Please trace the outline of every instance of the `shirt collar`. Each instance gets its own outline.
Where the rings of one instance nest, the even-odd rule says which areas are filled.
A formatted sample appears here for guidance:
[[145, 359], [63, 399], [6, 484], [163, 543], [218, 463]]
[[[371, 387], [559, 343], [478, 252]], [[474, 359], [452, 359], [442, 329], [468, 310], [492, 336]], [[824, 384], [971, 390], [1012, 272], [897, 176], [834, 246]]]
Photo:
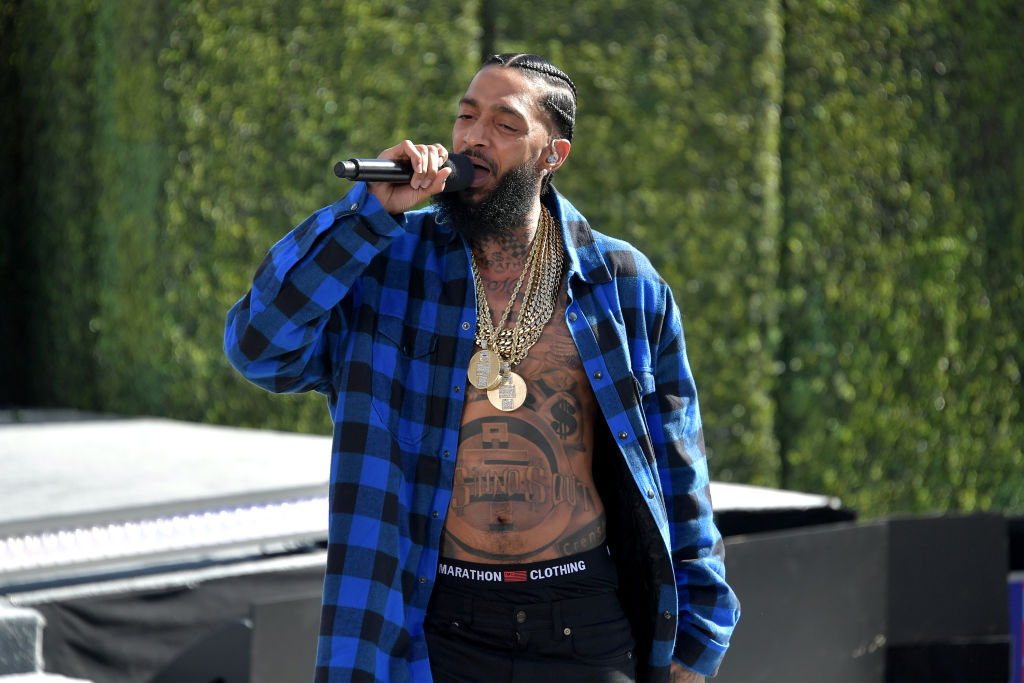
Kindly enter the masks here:
[[562, 231], [563, 242], [569, 261], [568, 277], [577, 276], [585, 282], [594, 283], [607, 282], [612, 279], [604, 258], [596, 242], [593, 230], [584, 216], [562, 195], [552, 188], [542, 196], [542, 201], [557, 219]]

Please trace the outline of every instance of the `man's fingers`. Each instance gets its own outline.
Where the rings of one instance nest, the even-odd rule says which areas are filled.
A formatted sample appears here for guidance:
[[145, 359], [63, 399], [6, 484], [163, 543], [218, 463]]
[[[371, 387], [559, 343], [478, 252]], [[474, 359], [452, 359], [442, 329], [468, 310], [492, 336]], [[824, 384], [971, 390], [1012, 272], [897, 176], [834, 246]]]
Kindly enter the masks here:
[[438, 172], [433, 183], [429, 189], [430, 194], [436, 194], [443, 191], [447, 180], [454, 171], [450, 168], [441, 168]]
[[416, 147], [423, 165], [418, 168], [414, 166], [414, 176], [412, 180], [412, 185], [415, 189], [430, 190], [436, 183], [438, 173], [447, 158], [447, 152], [442, 145], [437, 143], [430, 145], [420, 145]]
[[443, 164], [448, 160], [448, 151], [441, 143], [427, 144], [416, 144], [409, 140], [404, 141], [381, 152], [379, 158], [400, 161], [408, 161], [412, 171], [409, 183], [369, 183], [370, 191], [390, 213], [400, 213], [414, 207], [429, 196], [443, 191], [445, 182], [451, 173], [450, 169], [442, 169]]

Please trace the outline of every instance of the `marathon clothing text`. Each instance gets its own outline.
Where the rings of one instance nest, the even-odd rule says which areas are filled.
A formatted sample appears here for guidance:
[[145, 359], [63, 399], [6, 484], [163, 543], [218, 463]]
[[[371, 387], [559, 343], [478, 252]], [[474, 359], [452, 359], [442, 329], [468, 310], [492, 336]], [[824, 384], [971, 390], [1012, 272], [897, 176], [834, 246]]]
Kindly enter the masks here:
[[587, 571], [586, 560], [580, 560], [557, 564], [550, 566], [526, 570], [522, 569], [503, 569], [483, 570], [441, 560], [438, 566], [438, 574], [464, 580], [480, 582], [519, 582], [536, 581], [579, 574]]

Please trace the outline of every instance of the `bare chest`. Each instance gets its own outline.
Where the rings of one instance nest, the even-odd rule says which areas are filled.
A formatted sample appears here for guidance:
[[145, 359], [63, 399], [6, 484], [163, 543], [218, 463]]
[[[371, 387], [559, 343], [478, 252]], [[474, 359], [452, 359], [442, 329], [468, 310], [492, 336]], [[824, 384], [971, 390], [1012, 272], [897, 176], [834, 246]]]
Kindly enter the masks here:
[[511, 369], [522, 378], [526, 394], [521, 406], [509, 412], [498, 409], [488, 398], [486, 393], [468, 384], [451, 503], [446, 523], [446, 541], [442, 550], [443, 555], [486, 562], [517, 561], [527, 562], [579, 553], [604, 540], [604, 509], [594, 489], [592, 470], [594, 423], [597, 403], [565, 321], [565, 292], [563, 284], [554, 312], [540, 337], [520, 364]]

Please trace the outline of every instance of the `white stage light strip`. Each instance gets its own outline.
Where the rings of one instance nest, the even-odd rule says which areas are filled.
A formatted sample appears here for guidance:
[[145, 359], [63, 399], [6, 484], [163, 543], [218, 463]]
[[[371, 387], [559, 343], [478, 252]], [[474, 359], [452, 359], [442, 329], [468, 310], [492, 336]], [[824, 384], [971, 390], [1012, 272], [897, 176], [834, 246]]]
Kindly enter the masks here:
[[326, 496], [312, 498], [126, 521], [92, 526], [0, 537], [0, 585], [8, 574], [50, 570], [70, 565], [117, 562], [175, 551], [201, 551], [294, 538], [327, 537], [328, 504]]

